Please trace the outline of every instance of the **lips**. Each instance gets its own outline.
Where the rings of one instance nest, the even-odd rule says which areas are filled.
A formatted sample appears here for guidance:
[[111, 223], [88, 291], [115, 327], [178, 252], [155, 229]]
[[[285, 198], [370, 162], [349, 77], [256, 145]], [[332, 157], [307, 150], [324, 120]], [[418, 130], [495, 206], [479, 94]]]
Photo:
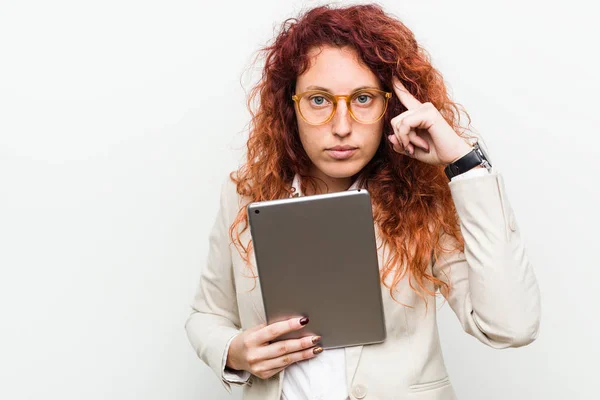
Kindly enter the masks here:
[[342, 160], [350, 158], [357, 151], [357, 147], [347, 145], [341, 146], [339, 145], [326, 149], [326, 152], [333, 158], [338, 160]]
[[352, 150], [356, 149], [356, 147], [347, 145], [339, 145], [326, 149], [328, 150], [339, 151], [343, 151]]

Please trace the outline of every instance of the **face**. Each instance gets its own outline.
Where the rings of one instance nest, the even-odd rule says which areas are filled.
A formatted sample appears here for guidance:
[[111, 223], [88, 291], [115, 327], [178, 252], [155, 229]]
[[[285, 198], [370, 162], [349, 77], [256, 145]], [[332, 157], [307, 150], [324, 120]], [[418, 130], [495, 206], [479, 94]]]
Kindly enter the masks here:
[[[310, 125], [300, 117], [297, 107], [295, 108], [301, 142], [312, 163], [311, 170], [313, 176], [323, 179], [330, 187], [330, 191], [343, 190], [350, 186], [351, 177], [360, 171], [374, 156], [382, 138], [383, 118], [374, 123], [366, 124], [358, 122], [352, 118], [345, 102], [340, 98], [335, 114], [330, 121], [322, 125]], [[369, 68], [360, 63], [354, 50], [346, 47], [341, 49], [327, 46], [312, 50], [309, 54], [312, 58], [310, 68], [297, 78], [295, 93], [300, 93], [320, 87], [335, 95], [349, 95], [357, 89], [363, 87], [382, 89], [377, 78]], [[343, 146], [352, 150], [334, 150], [338, 146]]]

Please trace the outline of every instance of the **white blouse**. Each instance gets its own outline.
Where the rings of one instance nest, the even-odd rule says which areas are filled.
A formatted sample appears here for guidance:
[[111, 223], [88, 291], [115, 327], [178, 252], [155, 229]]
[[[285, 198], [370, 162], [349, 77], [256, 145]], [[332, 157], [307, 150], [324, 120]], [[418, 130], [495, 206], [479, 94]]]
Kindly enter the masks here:
[[[344, 348], [327, 349], [314, 358], [291, 364], [286, 369], [283, 380], [281, 400], [349, 400], [345, 370], [345, 353]], [[227, 343], [223, 357], [223, 378], [233, 384], [245, 384], [251, 376], [250, 372], [233, 370], [225, 366], [226, 362], [229, 346], [235, 335]], [[452, 180], [467, 179], [473, 177], [485, 175], [489, 173], [486, 168], [474, 168], [452, 178]], [[297, 174], [292, 184], [301, 197], [299, 176]], [[356, 182], [348, 189], [349, 190], [356, 189]]]

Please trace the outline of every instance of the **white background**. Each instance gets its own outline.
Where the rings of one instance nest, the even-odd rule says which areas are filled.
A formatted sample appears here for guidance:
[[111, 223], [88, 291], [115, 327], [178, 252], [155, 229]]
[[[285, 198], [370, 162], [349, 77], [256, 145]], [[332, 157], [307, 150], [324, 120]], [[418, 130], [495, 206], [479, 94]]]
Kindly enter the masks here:
[[[219, 183], [241, 161], [248, 120], [244, 97], [258, 71], [250, 65], [256, 50], [271, 39], [280, 22], [319, 2], [279, 1], [218, 2], [214, 1], [24, 1], [0, 0], [0, 399], [95, 399], [231, 399], [208, 367], [198, 361], [185, 335], [184, 324], [207, 250], [207, 236], [216, 211]], [[463, 332], [447, 304], [440, 311], [441, 338], [448, 369], [460, 399], [596, 399], [598, 394], [598, 266], [598, 220], [599, 71], [597, 11], [591, 1], [394, 1], [381, 2], [387, 10], [403, 20], [415, 33], [445, 77], [454, 100], [464, 105], [486, 142], [493, 161], [505, 177], [506, 186], [541, 287], [543, 315], [540, 338], [527, 348], [500, 350], [489, 349]]]

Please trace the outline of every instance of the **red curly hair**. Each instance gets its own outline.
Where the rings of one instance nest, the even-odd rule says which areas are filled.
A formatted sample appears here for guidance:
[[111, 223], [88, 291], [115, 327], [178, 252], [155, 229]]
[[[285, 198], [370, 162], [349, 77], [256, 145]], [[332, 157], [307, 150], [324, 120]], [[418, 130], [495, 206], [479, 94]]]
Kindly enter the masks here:
[[[246, 162], [230, 175], [237, 187], [237, 192], [247, 200], [230, 228], [230, 236], [251, 271], [250, 254], [253, 242], [243, 244], [239, 234], [249, 227], [245, 204], [288, 197], [291, 193], [291, 182], [297, 173], [302, 179], [302, 185], [316, 186], [315, 178], [309, 176], [310, 160], [301, 144], [293, 101], [296, 78], [310, 67], [309, 49], [322, 46], [349, 47], [356, 51], [361, 61], [375, 74], [386, 91], [391, 91], [392, 76], [396, 75], [413, 95], [422, 102], [431, 102], [455, 131], [462, 137], [466, 133], [460, 126], [460, 109], [450, 100], [441, 75], [430, 63], [428, 54], [416, 41], [413, 33], [399, 20], [385, 13], [379, 5], [371, 4], [335, 8], [325, 5], [305, 11], [300, 17], [285, 20], [273, 43], [258, 51], [266, 56], [262, 78], [249, 95], [247, 105], [251, 115]], [[371, 195], [374, 219], [382, 244], [389, 247], [388, 255], [380, 271], [382, 283], [394, 271], [393, 284], [389, 288], [393, 299], [393, 289], [407, 273], [409, 285], [427, 303], [426, 294], [434, 297], [436, 288], [448, 291], [451, 286], [428, 272], [428, 263], [442, 252], [456, 249], [443, 249], [440, 237], [445, 233], [455, 238], [459, 250], [464, 252], [464, 242], [443, 166], [434, 166], [397, 154], [387, 140], [382, 140], [375, 155], [356, 177]], [[390, 119], [407, 110], [396, 97], [392, 97], [385, 115], [382, 136], [393, 134]], [[403, 269], [393, 268], [397, 265], [406, 265]], [[257, 100], [256, 111], [251, 105]]]

